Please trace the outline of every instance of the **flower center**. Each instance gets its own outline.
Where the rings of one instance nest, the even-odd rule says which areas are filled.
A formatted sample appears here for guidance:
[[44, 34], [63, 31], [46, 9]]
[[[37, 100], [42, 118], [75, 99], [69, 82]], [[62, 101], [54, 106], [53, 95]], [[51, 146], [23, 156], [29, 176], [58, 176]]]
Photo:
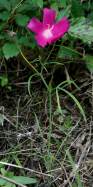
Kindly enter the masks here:
[[51, 31], [51, 29], [47, 29], [43, 31], [43, 36], [47, 39], [52, 37], [53, 35]]
[[43, 36], [47, 39], [52, 38], [50, 37], [54, 37], [53, 36], [52, 30], [54, 26], [53, 24], [51, 28], [49, 24], [47, 29], [43, 31]]

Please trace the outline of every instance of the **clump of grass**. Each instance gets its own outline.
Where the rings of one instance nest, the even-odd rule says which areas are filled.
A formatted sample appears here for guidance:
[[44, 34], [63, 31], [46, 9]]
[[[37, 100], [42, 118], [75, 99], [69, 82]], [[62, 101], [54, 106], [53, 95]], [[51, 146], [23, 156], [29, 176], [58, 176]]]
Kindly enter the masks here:
[[[82, 187], [90, 184], [85, 179], [89, 180], [89, 175], [87, 175], [87, 172], [92, 170], [91, 161], [89, 157], [91, 153], [92, 129], [92, 118], [91, 122], [87, 119], [91, 116], [85, 115], [86, 109], [82, 101], [82, 97], [79, 97], [80, 93], [82, 94], [82, 88], [83, 82], [79, 88], [76, 84], [77, 82], [70, 80], [61, 81], [56, 85], [53, 79], [53, 72], [49, 76], [48, 81], [45, 74], [44, 76], [42, 71], [38, 76], [36, 71], [30, 78], [21, 82], [16, 84], [15, 93], [11, 98], [11, 93], [13, 93], [13, 90], [7, 92], [2, 95], [3, 103], [3, 113], [4, 118], [2, 126], [0, 127], [1, 131], [1, 146], [2, 150], [0, 154], [1, 160], [1, 166], [9, 171], [13, 171], [17, 175], [26, 175], [32, 177], [36, 177], [38, 182], [36, 185], [40, 186], [44, 185], [47, 186], [68, 186], [68, 185], [72, 187], [77, 186]], [[37, 76], [41, 77], [38, 82], [37, 80]], [[2, 106], [2, 99], [1, 101], [0, 101]], [[41, 76], [42, 74], [43, 80]], [[19, 73], [20, 76], [20, 70]]]

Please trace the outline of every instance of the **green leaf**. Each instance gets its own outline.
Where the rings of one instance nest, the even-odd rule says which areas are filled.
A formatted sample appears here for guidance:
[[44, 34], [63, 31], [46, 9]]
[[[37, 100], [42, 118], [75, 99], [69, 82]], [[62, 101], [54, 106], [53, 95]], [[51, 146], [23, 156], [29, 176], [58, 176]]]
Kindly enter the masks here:
[[40, 0], [36, 1], [38, 6], [38, 7], [43, 8], [43, 0]]
[[5, 9], [10, 11], [11, 7], [11, 5], [9, 1], [10, 0], [0, 0], [0, 7], [1, 9]]
[[58, 3], [56, 1], [55, 3], [51, 3], [51, 8], [56, 10], [58, 13]]
[[3, 87], [7, 85], [8, 83], [8, 78], [7, 77], [3, 75], [4, 76], [0, 76], [0, 85]]
[[63, 7], [66, 7], [67, 3], [67, 0], [62, 0], [61, 3]]
[[84, 17], [80, 17], [82, 18], [73, 19], [72, 21], [73, 25], [71, 26], [69, 30], [69, 34], [73, 37], [81, 39], [82, 41], [88, 44], [91, 44], [93, 41], [93, 26], [91, 22], [87, 19]]
[[0, 178], [0, 186], [6, 185], [7, 183], [7, 181], [3, 179]]
[[37, 183], [37, 180], [34, 178], [27, 177], [21, 176], [13, 176], [12, 179], [19, 183], [24, 184], [33, 184]]
[[15, 20], [18, 25], [23, 27], [27, 25], [27, 21], [28, 22], [30, 18], [28, 16], [20, 14], [18, 14], [15, 18]]
[[58, 53], [58, 57], [61, 58], [70, 58], [71, 59], [79, 57], [79, 53], [75, 50], [69, 47], [61, 46]]
[[86, 64], [88, 70], [93, 73], [93, 56], [91, 55], [85, 55], [83, 59], [85, 60]]
[[79, 0], [72, 0], [71, 11], [71, 12], [74, 18], [75, 17], [80, 17], [84, 15], [84, 13], [82, 5]]
[[43, 0], [32, 0], [33, 5], [40, 7], [38, 8], [43, 8]]
[[18, 7], [18, 3], [20, 7], [19, 0], [10, 0], [10, 2], [12, 9], [15, 9], [15, 7]]
[[20, 5], [16, 10], [16, 12], [20, 12], [21, 13], [22, 11], [22, 14], [28, 13], [28, 11], [32, 12], [30, 11], [33, 10], [32, 1], [31, 0], [28, 0], [24, 1], [24, 2], [21, 7]]
[[9, 18], [10, 14], [8, 11], [4, 11], [0, 13], [0, 19], [3, 21], [5, 21]]
[[22, 46], [27, 46], [27, 47], [31, 46], [31, 43], [29, 39], [25, 36], [21, 36], [18, 40], [19, 44], [24, 45]]
[[7, 182], [5, 186], [2, 187], [16, 187], [16, 185], [12, 183], [8, 182]]
[[11, 43], [8, 43], [4, 44], [4, 45], [2, 49], [5, 57], [7, 59], [8, 59], [12, 57], [14, 57], [18, 55], [20, 51], [19, 50], [16, 45], [17, 44]]
[[[34, 178], [27, 177], [21, 176], [14, 176], [12, 177], [8, 177], [6, 178], [12, 179], [16, 182], [24, 185], [27, 184], [36, 184], [37, 182], [38, 181]], [[3, 185], [7, 185], [8, 182], [5, 180], [0, 178], [0, 185], [3, 186]], [[9, 184], [11, 184], [10, 181]]]

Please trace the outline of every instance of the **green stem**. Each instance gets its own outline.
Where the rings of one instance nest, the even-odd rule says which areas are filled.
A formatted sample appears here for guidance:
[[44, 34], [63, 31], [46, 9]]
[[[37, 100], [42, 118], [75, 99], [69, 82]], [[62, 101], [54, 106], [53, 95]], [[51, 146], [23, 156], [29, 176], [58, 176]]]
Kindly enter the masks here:
[[52, 127], [52, 104], [51, 91], [52, 91], [50, 85], [49, 87], [49, 126], [48, 139], [48, 153], [49, 159], [49, 163], [48, 167], [49, 165], [48, 169], [51, 169], [51, 141]]
[[47, 89], [48, 91], [49, 89], [49, 88], [42, 74], [38, 72], [36, 68], [31, 64], [31, 61], [30, 63], [24, 55], [22, 51], [20, 50], [21, 55], [30, 68], [34, 70], [37, 74], [39, 76], [40, 76], [44, 84]]

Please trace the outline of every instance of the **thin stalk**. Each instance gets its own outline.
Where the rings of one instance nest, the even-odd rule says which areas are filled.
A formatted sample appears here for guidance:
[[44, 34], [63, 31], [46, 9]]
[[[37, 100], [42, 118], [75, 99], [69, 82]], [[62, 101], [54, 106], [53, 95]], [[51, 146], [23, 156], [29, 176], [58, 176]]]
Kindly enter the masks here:
[[49, 89], [49, 88], [42, 74], [38, 72], [36, 68], [31, 64], [31, 61], [30, 63], [24, 55], [22, 51], [20, 50], [21, 55], [30, 68], [34, 70], [37, 74], [39, 76], [40, 76], [44, 84], [47, 89], [48, 91]]
[[[50, 152], [51, 146], [51, 140], [52, 126], [52, 99], [51, 95], [52, 97], [51, 93], [51, 89], [49, 86], [49, 126], [48, 139], [48, 154], [50, 158], [51, 150]], [[49, 164], [49, 168], [47, 169], [51, 169], [51, 158], [48, 160], [50, 160]]]

